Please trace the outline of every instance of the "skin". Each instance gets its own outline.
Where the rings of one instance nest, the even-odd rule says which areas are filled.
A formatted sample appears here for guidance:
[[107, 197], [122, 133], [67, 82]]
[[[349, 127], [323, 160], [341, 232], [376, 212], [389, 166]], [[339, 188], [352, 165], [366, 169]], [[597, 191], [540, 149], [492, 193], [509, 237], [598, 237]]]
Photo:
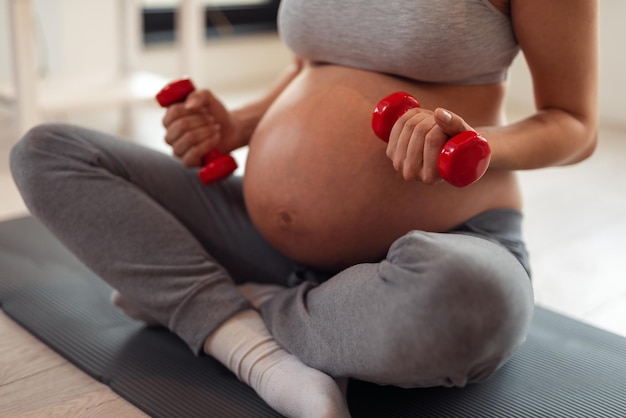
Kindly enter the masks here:
[[[590, 0], [493, 0], [494, 6], [511, 16], [513, 26], [533, 78], [536, 112], [526, 119], [508, 125], [502, 113], [507, 84], [456, 86], [423, 83], [370, 72], [298, 59], [263, 99], [231, 112], [206, 89], [192, 93], [185, 103], [169, 107], [163, 121], [173, 152], [188, 166], [199, 166], [201, 156], [216, 145], [225, 153], [244, 145], [250, 145], [243, 190], [251, 218], [265, 238], [281, 252], [299, 261], [330, 270], [382, 259], [392, 242], [410, 230], [446, 231], [476, 215], [494, 208], [522, 208], [522, 203], [515, 171], [578, 163], [592, 154], [597, 140], [597, 2]], [[441, 180], [436, 169], [439, 152], [448, 138], [469, 129], [475, 129], [488, 140], [493, 153], [488, 173], [478, 182], [466, 188], [454, 188]], [[375, 138], [370, 125], [372, 110], [381, 98], [399, 89], [417, 96], [423, 108], [410, 110], [394, 125], [388, 145]]]

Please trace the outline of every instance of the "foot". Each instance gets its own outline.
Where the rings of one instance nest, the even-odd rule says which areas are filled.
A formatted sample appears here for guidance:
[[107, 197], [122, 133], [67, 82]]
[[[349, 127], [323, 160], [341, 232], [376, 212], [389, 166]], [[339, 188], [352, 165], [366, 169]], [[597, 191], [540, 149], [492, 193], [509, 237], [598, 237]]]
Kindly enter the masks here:
[[155, 318], [131, 303], [121, 295], [118, 291], [114, 289], [110, 296], [111, 303], [119, 308], [128, 316], [136, 320], [143, 322], [147, 325], [153, 327], [162, 327], [163, 325], [157, 320]]
[[288, 417], [299, 418], [345, 418], [350, 416], [346, 401], [338, 385], [331, 377], [320, 371], [307, 366], [296, 357], [280, 347], [271, 336], [259, 314], [253, 310], [246, 310], [229, 319], [206, 340], [204, 350], [234, 372], [239, 379], [253, 388], [262, 399], [278, 412]]

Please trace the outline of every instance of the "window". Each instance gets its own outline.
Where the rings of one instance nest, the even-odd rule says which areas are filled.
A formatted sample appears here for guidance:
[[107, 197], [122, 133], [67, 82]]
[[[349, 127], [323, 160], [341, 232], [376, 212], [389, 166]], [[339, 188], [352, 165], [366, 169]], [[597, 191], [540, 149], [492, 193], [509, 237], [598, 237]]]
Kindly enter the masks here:
[[[207, 37], [222, 36], [226, 34], [236, 34], [276, 30], [276, 18], [280, 0], [203, 0], [205, 7], [205, 33]], [[179, 4], [177, 0], [142, 0], [143, 12], [143, 35], [145, 43], [168, 42], [174, 40], [175, 6]]]

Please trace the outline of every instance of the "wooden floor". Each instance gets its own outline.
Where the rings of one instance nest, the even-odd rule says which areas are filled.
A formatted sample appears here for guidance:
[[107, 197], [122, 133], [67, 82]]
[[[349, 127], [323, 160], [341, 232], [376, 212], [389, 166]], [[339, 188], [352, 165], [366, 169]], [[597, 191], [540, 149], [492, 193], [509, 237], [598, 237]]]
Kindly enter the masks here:
[[[626, 233], [626, 178], [623, 168], [626, 164], [626, 131], [603, 128], [600, 146], [594, 157], [579, 166], [520, 173], [526, 199], [526, 236], [534, 272], [535, 297], [537, 304], [626, 337], [626, 289], [624, 253], [624, 237]], [[144, 414], [103, 385], [89, 377], [49, 349], [0, 312], [0, 417], [138, 417]], [[0, 118], [0, 133], [3, 139], [0, 144], [0, 219], [6, 219], [27, 213], [7, 171], [7, 143], [7, 131], [3, 132]], [[160, 112], [140, 114], [142, 128], [159, 126]], [[142, 133], [137, 134], [138, 139], [159, 149], [162, 145], [149, 142], [162, 138], [161, 132]]]
[[145, 414], [118, 396], [109, 388], [86, 375], [32, 336], [4, 314], [0, 312], [0, 384], [0, 417], [145, 417]]

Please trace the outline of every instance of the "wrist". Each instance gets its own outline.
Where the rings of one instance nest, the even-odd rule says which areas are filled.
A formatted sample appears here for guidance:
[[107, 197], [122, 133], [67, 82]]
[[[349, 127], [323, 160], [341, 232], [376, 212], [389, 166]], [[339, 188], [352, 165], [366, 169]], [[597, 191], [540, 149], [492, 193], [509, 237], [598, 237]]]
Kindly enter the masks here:
[[237, 147], [242, 147], [248, 145], [252, 136], [262, 117], [267, 106], [265, 106], [261, 103], [255, 103], [250, 105], [249, 105], [233, 111], [231, 115], [232, 124], [234, 128], [235, 139]]

